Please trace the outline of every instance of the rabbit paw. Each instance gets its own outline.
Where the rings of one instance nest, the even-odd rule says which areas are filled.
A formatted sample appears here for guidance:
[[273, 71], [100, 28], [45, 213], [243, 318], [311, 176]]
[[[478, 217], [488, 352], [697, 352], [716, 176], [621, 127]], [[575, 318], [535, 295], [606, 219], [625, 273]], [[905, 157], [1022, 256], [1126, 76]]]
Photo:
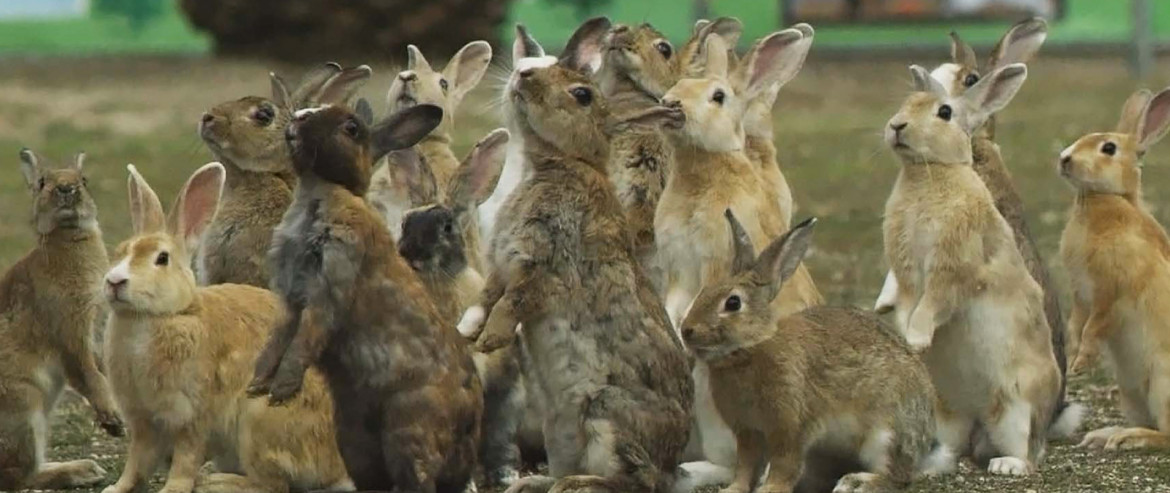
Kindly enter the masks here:
[[495, 310], [488, 317], [485, 326], [478, 339], [476, 345], [476, 349], [481, 352], [493, 352], [503, 348], [511, 344], [515, 337], [516, 329], [517, 324], [513, 317], [504, 315], [504, 310]]
[[268, 393], [270, 406], [281, 406], [297, 396], [300, 392], [302, 388], [304, 377], [303, 372], [282, 371], [277, 374], [273, 381]]
[[66, 487], [74, 488], [92, 486], [102, 482], [106, 477], [107, 471], [94, 461], [87, 459], [60, 463], [51, 463], [43, 465], [46, 469], [57, 468], [63, 473], [66, 479]]
[[931, 318], [924, 315], [919, 315], [918, 310], [912, 316], [905, 334], [906, 341], [913, 351], [921, 353], [925, 351], [931, 346], [934, 326]]
[[856, 473], [848, 474], [840, 478], [831, 493], [875, 493], [881, 490], [879, 483], [879, 477], [875, 473]]
[[1078, 448], [1103, 449], [1113, 436], [1118, 434], [1125, 429], [1116, 425], [1095, 430], [1086, 434], [1081, 442], [1077, 446]]
[[252, 398], [264, 396], [269, 394], [271, 387], [271, 378], [257, 376], [249, 384], [245, 392], [248, 397]]
[[1026, 460], [1014, 457], [1006, 456], [991, 459], [988, 470], [993, 475], [1018, 476], [1024, 476], [1029, 475], [1030, 467]]
[[469, 308], [465, 311], [457, 325], [457, 331], [466, 338], [474, 340], [478, 336], [486, 318], [486, 312], [483, 306], [476, 305]]
[[125, 433], [123, 421], [117, 411], [106, 409], [95, 410], [97, 423], [106, 433], [113, 437], [122, 437]]
[[1070, 375], [1077, 375], [1087, 370], [1095, 364], [1098, 355], [1096, 351], [1089, 349], [1086, 345], [1082, 344], [1069, 370]]
[[1145, 449], [1155, 447], [1164, 447], [1167, 442], [1167, 436], [1157, 431], [1146, 429], [1137, 428], [1120, 431], [1109, 438], [1104, 448], [1111, 451], [1120, 450], [1126, 450]]
[[504, 493], [546, 493], [552, 488], [556, 481], [553, 477], [534, 475], [519, 480], [513, 483]]

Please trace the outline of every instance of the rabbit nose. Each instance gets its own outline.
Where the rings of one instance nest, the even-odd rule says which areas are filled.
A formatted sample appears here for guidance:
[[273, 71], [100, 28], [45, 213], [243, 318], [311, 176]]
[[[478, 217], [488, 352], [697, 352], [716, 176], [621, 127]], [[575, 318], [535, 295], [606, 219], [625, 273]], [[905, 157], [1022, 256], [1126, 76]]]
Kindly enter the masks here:
[[206, 125], [211, 123], [215, 120], [215, 116], [209, 113], [204, 113], [202, 114], [201, 119], [202, 124]]
[[694, 332], [692, 328], [690, 327], [684, 327], [681, 332], [684, 339], [689, 339], [693, 336]]
[[74, 185], [57, 185], [56, 188], [56, 192], [61, 195], [65, 196], [69, 196], [74, 194], [77, 190]]
[[681, 101], [674, 99], [664, 99], [660, 102], [664, 107], [671, 108], [681, 108]]
[[417, 74], [413, 71], [406, 71], [399, 73], [398, 78], [404, 82], [408, 82], [412, 81], [417, 80]]
[[890, 128], [896, 133], [897, 133], [905, 129], [908, 125], [908, 123], [904, 122], [902, 123], [892, 123], [890, 124]]
[[1066, 155], [1061, 157], [1060, 162], [1060, 169], [1062, 172], [1067, 174], [1071, 169], [1072, 165], [1072, 161], [1071, 156]]

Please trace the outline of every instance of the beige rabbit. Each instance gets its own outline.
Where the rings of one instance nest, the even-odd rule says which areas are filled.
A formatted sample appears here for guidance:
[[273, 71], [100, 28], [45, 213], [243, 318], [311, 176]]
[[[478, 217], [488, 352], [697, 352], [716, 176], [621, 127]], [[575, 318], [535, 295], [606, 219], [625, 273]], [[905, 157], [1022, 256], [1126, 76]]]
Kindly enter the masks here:
[[885, 140], [902, 162], [901, 172], [885, 208], [884, 232], [886, 256], [898, 281], [897, 322], [909, 345], [922, 354], [942, 401], [938, 414], [940, 440], [961, 455], [972, 453], [992, 474], [1025, 475], [1036, 471], [1043, 456], [1050, 425], [1053, 433], [1067, 435], [1078, 426], [1082, 407], [1069, 405], [1053, 424], [1054, 411], [1060, 400], [1060, 373], [1055, 360], [1043, 310], [1043, 292], [1028, 272], [1007, 222], [996, 210], [992, 196], [972, 167], [971, 135], [985, 123], [988, 117], [1008, 104], [1027, 76], [1024, 64], [1012, 64], [993, 71], [961, 95], [953, 96], [921, 67], [911, 67], [918, 92], [911, 95], [885, 128]]
[[1060, 153], [1059, 173], [1075, 190], [1076, 198], [1061, 240], [1061, 255], [1072, 285], [1073, 305], [1069, 321], [1070, 354], [1076, 355], [1070, 371], [1075, 373], [1093, 364], [1102, 351], [1120, 386], [1121, 410], [1132, 428], [1108, 427], [1088, 433], [1080, 445], [1104, 449], [1170, 448], [1170, 373], [1161, 365], [1170, 360], [1165, 354], [1170, 335], [1170, 239], [1142, 200], [1141, 180], [1143, 155], [1170, 129], [1170, 88], [1153, 95], [1144, 89], [1133, 94], [1125, 104], [1120, 122], [1114, 131], [1086, 135]]
[[[248, 400], [244, 393], [252, 365], [270, 329], [286, 316], [277, 297], [269, 291], [247, 285], [225, 284], [198, 288], [189, 265], [190, 254], [216, 213], [226, 176], [225, 167], [213, 162], [198, 169], [186, 182], [168, 217], [155, 193], [133, 166], [129, 166], [130, 213], [135, 236], [118, 246], [115, 265], [104, 277], [104, 295], [112, 310], [106, 353], [110, 377], [116, 399], [127, 418], [131, 439], [126, 465], [117, 483], [105, 489], [104, 493], [126, 493], [144, 488], [162, 461], [171, 457], [163, 493], [249, 492], [262, 493], [321, 489], [352, 490], [333, 432], [331, 402], [320, 374], [311, 374], [301, 397], [280, 408], [271, 408], [259, 401]], [[212, 460], [219, 472], [200, 479], [198, 472], [205, 461]]]
[[59, 489], [92, 486], [104, 480], [107, 472], [92, 460], [46, 462], [43, 455], [49, 443], [49, 417], [66, 383], [88, 400], [102, 428], [114, 436], [122, 436], [122, 424], [105, 377], [99, 369], [92, 346], [95, 320], [99, 311], [101, 278], [109, 263], [97, 220], [97, 210], [83, 174], [84, 154], [79, 154], [73, 164], [60, 169], [48, 168], [30, 149], [20, 151], [22, 173], [33, 199], [33, 223], [38, 245], [6, 271], [0, 281], [0, 302], [4, 315], [0, 320], [0, 410], [0, 490]]
[[[383, 216], [397, 241], [401, 236], [401, 224], [405, 212], [420, 205], [412, 201], [415, 189], [403, 180], [402, 169], [413, 165], [416, 156], [430, 168], [438, 198], [442, 198], [460, 163], [451, 148], [451, 133], [454, 128], [455, 112], [465, 96], [478, 85], [488, 68], [492, 58], [492, 48], [485, 41], [474, 41], [466, 45], [456, 53], [441, 71], [434, 70], [418, 48], [412, 44], [408, 46], [408, 68], [397, 74], [387, 93], [386, 101], [390, 114], [418, 104], [431, 104], [442, 108], [444, 113], [443, 122], [409, 152], [388, 154], [385, 165], [377, 166], [372, 178], [367, 199]], [[473, 247], [476, 255], [468, 259], [476, 270], [483, 268], [478, 241]]]
[[731, 277], [705, 286], [682, 324], [682, 334], [689, 348], [708, 365], [716, 406], [734, 431], [738, 447], [738, 459], [733, 484], [721, 491], [749, 493], [761, 470], [770, 465], [766, 480], [756, 491], [775, 493], [791, 493], [805, 469], [805, 454], [820, 452], [858, 463], [863, 469], [840, 478], [833, 493], [878, 491], [907, 485], [919, 474], [946, 471], [954, 462], [946, 447], [936, 447], [934, 414], [935, 396], [928, 372], [895, 330], [886, 328], [875, 316], [852, 308], [816, 307], [788, 316], [777, 315], [770, 303], [797, 268], [809, 246], [815, 219], [807, 220], [773, 242], [757, 257], [750, 237], [729, 209], [726, 213], [736, 254], [729, 264]]
[[269, 283], [267, 256], [273, 232], [291, 202], [296, 182], [284, 140], [284, 131], [295, 110], [320, 103], [347, 101], [372, 74], [368, 66], [345, 69], [334, 63], [327, 63], [307, 73], [292, 92], [280, 77], [271, 74], [272, 98], [251, 96], [220, 104], [203, 114], [199, 128], [200, 137], [228, 172], [220, 211], [211, 225], [196, 257], [197, 274], [201, 284], [237, 283], [267, 288]]

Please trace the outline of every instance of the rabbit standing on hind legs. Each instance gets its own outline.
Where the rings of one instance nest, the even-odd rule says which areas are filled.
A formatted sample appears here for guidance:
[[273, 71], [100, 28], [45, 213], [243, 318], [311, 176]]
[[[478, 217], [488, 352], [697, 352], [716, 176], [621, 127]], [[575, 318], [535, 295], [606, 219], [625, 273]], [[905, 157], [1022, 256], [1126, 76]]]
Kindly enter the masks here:
[[482, 388], [466, 343], [452, 327], [446, 327], [418, 278], [400, 255], [385, 223], [365, 200], [372, 165], [388, 151], [413, 146], [441, 122], [442, 110], [432, 105], [414, 105], [373, 126], [344, 106], [334, 105], [299, 111], [285, 133], [299, 181], [294, 201], [275, 235], [271, 258], [275, 289], [283, 298], [291, 316], [275, 329], [256, 363], [253, 381], [248, 390], [250, 395], [266, 395], [276, 405], [298, 394], [307, 369], [314, 365], [324, 373], [333, 399], [338, 444], [348, 472], [359, 489], [456, 493], [468, 487], [475, 466], [483, 403]]
[[1102, 352], [1119, 383], [1121, 410], [1131, 428], [1109, 427], [1088, 433], [1080, 445], [1104, 449], [1170, 448], [1170, 356], [1165, 353], [1170, 344], [1170, 239], [1143, 202], [1141, 189], [1142, 159], [1151, 146], [1163, 138], [1170, 127], [1170, 88], [1155, 95], [1142, 89], [1128, 99], [1116, 131], [1086, 135], [1060, 153], [1059, 173], [1077, 193], [1061, 242], [1061, 255], [1072, 284], [1073, 306], [1069, 321], [1070, 354], [1075, 355], [1070, 372], [1076, 373], [1094, 364]]
[[525, 372], [545, 404], [544, 427], [550, 475], [523, 478], [507, 490], [512, 493], [577, 492], [645, 493], [670, 491], [675, 466], [688, 438], [691, 389], [685, 352], [673, 335], [659, 300], [648, 292], [648, 281], [634, 256], [624, 213], [607, 174], [611, 136], [626, 124], [612, 119], [606, 101], [589, 78], [601, 55], [601, 39], [610, 28], [608, 20], [601, 18], [586, 21], [571, 38], [559, 61], [550, 66], [520, 70], [508, 81], [508, 113], [513, 130], [522, 135], [530, 175], [509, 197], [500, 211], [489, 258], [493, 268], [477, 309], [487, 317], [476, 346], [490, 352], [513, 343], [518, 322], [526, 357]]
[[885, 128], [885, 140], [902, 162], [901, 172], [886, 205], [883, 228], [886, 256], [898, 280], [897, 325], [912, 348], [922, 353], [940, 396], [938, 415], [940, 440], [958, 454], [971, 454], [993, 474], [1026, 475], [1038, 469], [1050, 431], [1066, 433], [1078, 425], [1080, 408], [1068, 407], [1053, 423], [1061, 385], [1044, 311], [1042, 290], [1027, 270], [1009, 225], [995, 208], [992, 195], [972, 168], [971, 134], [1012, 99], [1027, 76], [1024, 64], [1012, 64], [990, 73], [960, 96], [952, 96], [920, 66], [911, 67], [917, 91], [907, 99]]
[[97, 211], [83, 172], [84, 154], [79, 154], [72, 165], [50, 170], [34, 152], [24, 149], [20, 153], [22, 171], [33, 200], [33, 221], [38, 245], [0, 277], [0, 342], [0, 490], [57, 489], [92, 486], [104, 480], [106, 473], [94, 460], [45, 462], [44, 453], [49, 444], [49, 417], [66, 383], [84, 396], [97, 415], [98, 424], [112, 436], [121, 436], [123, 428], [106, 378], [99, 369], [92, 346], [93, 333], [99, 309], [101, 278], [109, 263], [96, 216]]

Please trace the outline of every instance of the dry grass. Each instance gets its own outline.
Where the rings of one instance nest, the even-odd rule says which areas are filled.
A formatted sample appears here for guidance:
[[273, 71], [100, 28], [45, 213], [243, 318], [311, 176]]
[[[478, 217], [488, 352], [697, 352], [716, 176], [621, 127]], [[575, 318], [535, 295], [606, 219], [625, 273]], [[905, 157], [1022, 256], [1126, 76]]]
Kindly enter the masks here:
[[[222, 100], [268, 91], [267, 66], [246, 62], [225, 62], [196, 59], [119, 60], [115, 59], [6, 61], [0, 76], [0, 156], [10, 170], [0, 174], [0, 266], [11, 265], [33, 242], [27, 225], [28, 199], [17, 166], [17, 150], [25, 145], [59, 161], [80, 148], [89, 152], [88, 168], [108, 241], [113, 244], [128, 235], [124, 164], [134, 162], [168, 201], [189, 172], [212, 158], [195, 136], [195, 123], [203, 110]], [[896, 173], [897, 163], [881, 144], [878, 133], [909, 87], [905, 62], [822, 62], [812, 58], [803, 73], [783, 92], [776, 112], [779, 153], [798, 199], [798, 216], [816, 215], [822, 218], [809, 265], [815, 278], [832, 303], [870, 306], [884, 275], [881, 245], [880, 214]], [[1082, 133], [1111, 128], [1122, 102], [1137, 85], [1127, 77], [1121, 60], [1077, 60], [1046, 60], [1032, 66], [1032, 78], [1000, 121], [999, 142], [1026, 202], [1041, 251], [1047, 255], [1059, 282], [1065, 277], [1054, 256], [1071, 193], [1053, 172], [1056, 153]], [[1151, 492], [1170, 491], [1170, 457], [1160, 453], [1090, 453], [1056, 442], [1041, 473], [1025, 479], [1001, 479], [966, 468], [962, 474], [914, 486], [915, 492]], [[94, 457], [111, 472], [108, 481], [114, 481], [124, 459], [125, 440], [111, 440], [95, 430], [89, 410], [74, 399], [61, 406], [53, 430], [49, 459]], [[1110, 377], [1101, 371], [1073, 382], [1072, 397], [1093, 407], [1087, 428], [1121, 424]], [[1164, 145], [1147, 156], [1145, 195], [1162, 223], [1168, 222], [1166, 203], [1170, 180], [1170, 150]], [[457, 145], [463, 150], [497, 124], [486, 88], [468, 102], [460, 115]], [[364, 92], [379, 107], [389, 80], [390, 67], [374, 67], [379, 73]], [[1170, 71], [1162, 71], [1156, 81], [1170, 80]], [[298, 71], [280, 67], [281, 72], [296, 76]]]

